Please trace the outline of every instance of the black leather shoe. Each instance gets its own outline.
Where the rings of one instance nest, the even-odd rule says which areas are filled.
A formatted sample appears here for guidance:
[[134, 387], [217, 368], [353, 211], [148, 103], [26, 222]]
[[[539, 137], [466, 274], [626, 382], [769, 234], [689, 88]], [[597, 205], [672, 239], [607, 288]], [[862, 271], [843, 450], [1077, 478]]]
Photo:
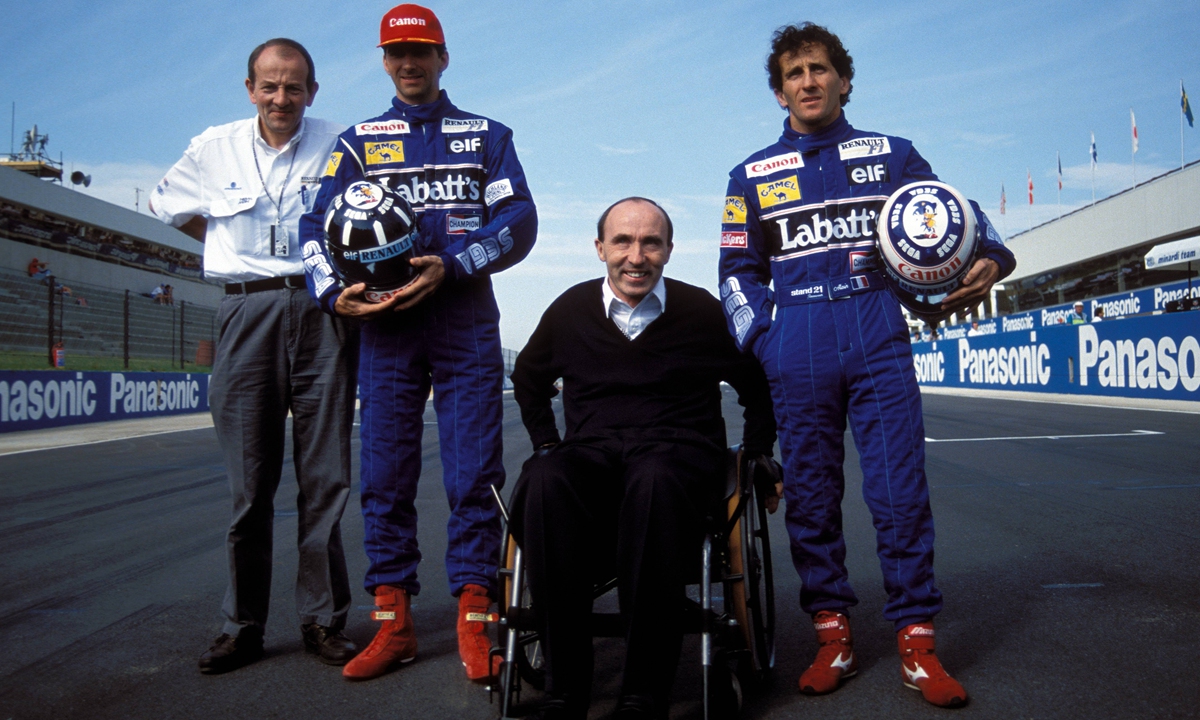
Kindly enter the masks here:
[[263, 638], [261, 630], [254, 628], [245, 628], [236, 637], [224, 633], [215, 639], [212, 646], [199, 659], [199, 670], [205, 674], [220, 674], [241, 668], [258, 660], [263, 656]]
[[306, 652], [318, 655], [319, 660], [323, 663], [335, 666], [343, 666], [356, 656], [358, 650], [355, 644], [337, 630], [313, 623], [301, 626]]
[[619, 698], [612, 720], [650, 720], [665, 716], [655, 711], [655, 703], [652, 698], [638, 695], [627, 695]]

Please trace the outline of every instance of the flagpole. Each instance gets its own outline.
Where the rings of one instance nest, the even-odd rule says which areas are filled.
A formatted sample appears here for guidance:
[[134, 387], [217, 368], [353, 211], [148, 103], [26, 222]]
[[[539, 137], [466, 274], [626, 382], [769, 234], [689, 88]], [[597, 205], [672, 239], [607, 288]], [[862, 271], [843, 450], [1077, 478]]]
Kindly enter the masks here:
[[1091, 159], [1091, 176], [1092, 198], [1092, 205], [1094, 205], [1096, 200], [1095, 191], [1095, 172], [1097, 161], [1095, 147], [1094, 130], [1091, 134], [1091, 144], [1089, 152]]
[[1132, 178], [1133, 182], [1132, 187], [1136, 187], [1136, 162], [1137, 140], [1135, 117], [1132, 108], [1130, 108], [1131, 118], [1131, 131], [1132, 135], [1131, 140], [1131, 154]]
[[1184, 90], [1183, 82], [1181, 78], [1180, 83], [1181, 92], [1180, 113], [1180, 128], [1181, 150], [1181, 171], [1185, 166], [1184, 137], [1184, 130], [1183, 126], [1184, 122], [1184, 110], [1182, 101]]
[[1058, 217], [1062, 218], [1061, 197], [1062, 182], [1061, 161], [1060, 153], [1056, 151], [1056, 155], [1058, 171], [1057, 182], [1058, 188], [1057, 193]]

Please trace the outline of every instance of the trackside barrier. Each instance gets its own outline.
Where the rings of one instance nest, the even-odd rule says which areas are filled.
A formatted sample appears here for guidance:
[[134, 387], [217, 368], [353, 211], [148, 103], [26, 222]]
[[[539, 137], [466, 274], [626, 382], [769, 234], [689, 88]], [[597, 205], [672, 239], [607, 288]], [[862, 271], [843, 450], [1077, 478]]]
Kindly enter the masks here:
[[[1084, 316], [1090, 320], [1098, 307], [1103, 310], [1105, 320], [1164, 311], [1168, 302], [1200, 297], [1200, 283], [1193, 282], [1190, 287], [1188, 281], [1178, 281], [1153, 287], [1112, 294], [1084, 300]], [[1074, 303], [1069, 302], [1030, 311], [1019, 311], [1003, 316], [979, 321], [978, 333], [987, 334], [1027, 331], [1069, 323]], [[965, 322], [940, 329], [939, 334], [944, 339], [955, 339], [966, 336], [971, 329], [971, 322]]]
[[0, 433], [126, 419], [208, 412], [208, 373], [119, 372], [0, 371]]
[[1011, 332], [916, 343], [912, 346], [918, 383], [931, 386], [1200, 401], [1200, 310], [1078, 325], [1057, 325], [1024, 332]]

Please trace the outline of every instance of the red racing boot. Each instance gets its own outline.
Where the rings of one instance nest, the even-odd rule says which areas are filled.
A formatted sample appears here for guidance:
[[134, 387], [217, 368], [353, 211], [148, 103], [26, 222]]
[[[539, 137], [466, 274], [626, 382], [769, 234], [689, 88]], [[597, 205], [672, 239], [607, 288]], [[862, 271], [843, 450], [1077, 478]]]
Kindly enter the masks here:
[[489, 658], [492, 644], [487, 631], [487, 623], [495, 623], [498, 619], [498, 614], [490, 612], [491, 602], [484, 587], [473, 584], [469, 584], [464, 586], [459, 598], [459, 612], [457, 624], [458, 645], [461, 659], [469, 679], [475, 682], [486, 683], [498, 676], [502, 659], [499, 655]]
[[935, 633], [932, 621], [910, 625], [902, 629], [897, 635], [899, 650], [902, 662], [902, 675], [904, 684], [910, 688], [919, 690], [928, 702], [943, 707], [959, 707], [967, 703], [967, 693], [961, 684], [948, 675], [935, 654]]
[[853, 651], [853, 643], [847, 615], [832, 611], [819, 611], [813, 618], [814, 626], [820, 646], [816, 659], [800, 677], [799, 684], [800, 691], [805, 694], [816, 695], [825, 694], [836, 690], [842, 680], [852, 677], [857, 673], [858, 663]]
[[394, 586], [382, 585], [375, 588], [375, 603], [379, 610], [372, 612], [372, 619], [383, 622], [371, 644], [344, 666], [343, 675], [346, 680], [366, 680], [379, 677], [398, 665], [412, 661], [416, 657], [417, 646], [410, 608], [410, 596], [406, 590]]

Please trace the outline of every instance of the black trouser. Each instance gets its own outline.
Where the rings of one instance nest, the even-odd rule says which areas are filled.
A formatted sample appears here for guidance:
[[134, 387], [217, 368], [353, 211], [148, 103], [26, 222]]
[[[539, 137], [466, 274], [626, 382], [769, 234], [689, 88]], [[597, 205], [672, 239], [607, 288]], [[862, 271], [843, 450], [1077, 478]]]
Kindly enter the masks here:
[[646, 431], [630, 430], [603, 437], [573, 439], [526, 463], [513, 496], [512, 530], [523, 550], [536, 613], [543, 635], [549, 695], [567, 700], [578, 713], [589, 705], [592, 669], [592, 637], [590, 622], [594, 583], [615, 567], [622, 618], [626, 631], [626, 658], [621, 695], [651, 699], [664, 716], [681, 646], [684, 583], [698, 572], [705, 512], [713, 507], [722, 469], [723, 449], [696, 434], [657, 431], [648, 439]]
[[219, 309], [220, 335], [210, 388], [210, 404], [229, 479], [233, 500], [233, 515], [227, 538], [230, 583], [224, 603], [224, 632], [235, 636], [248, 627], [264, 628], [267, 620], [271, 581], [274, 498], [283, 466], [288, 412], [293, 416], [293, 458], [298, 486], [298, 570], [295, 591], [299, 621], [340, 628], [344, 625], [351, 598], [340, 533], [340, 521], [350, 492], [351, 472], [350, 440], [354, 412], [358, 340], [356, 325], [323, 313], [303, 288], [261, 291], [245, 295], [226, 295]]

